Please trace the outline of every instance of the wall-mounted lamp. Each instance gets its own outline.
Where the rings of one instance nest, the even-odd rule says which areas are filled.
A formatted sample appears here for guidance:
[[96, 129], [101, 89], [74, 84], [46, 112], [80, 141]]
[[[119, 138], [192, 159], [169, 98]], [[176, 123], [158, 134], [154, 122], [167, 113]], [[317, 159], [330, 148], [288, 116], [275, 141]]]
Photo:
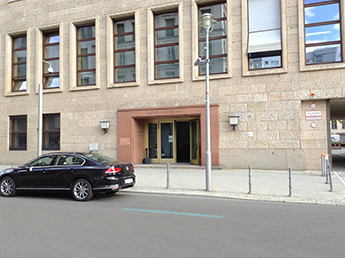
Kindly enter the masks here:
[[235, 126], [237, 126], [239, 121], [239, 116], [229, 116], [229, 124], [233, 126], [233, 131], [235, 131]]
[[110, 122], [108, 121], [100, 121], [101, 130], [102, 128], [104, 132], [105, 135], [107, 133], [109, 128]]

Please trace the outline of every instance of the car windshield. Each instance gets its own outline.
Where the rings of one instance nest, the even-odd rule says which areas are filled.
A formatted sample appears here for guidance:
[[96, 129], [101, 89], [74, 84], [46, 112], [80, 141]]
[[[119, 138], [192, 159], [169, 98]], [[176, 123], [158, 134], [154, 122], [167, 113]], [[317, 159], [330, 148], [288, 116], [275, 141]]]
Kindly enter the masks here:
[[87, 154], [83, 155], [88, 158], [101, 164], [113, 163], [117, 161], [116, 160], [112, 158], [108, 157], [104, 155], [92, 153]]

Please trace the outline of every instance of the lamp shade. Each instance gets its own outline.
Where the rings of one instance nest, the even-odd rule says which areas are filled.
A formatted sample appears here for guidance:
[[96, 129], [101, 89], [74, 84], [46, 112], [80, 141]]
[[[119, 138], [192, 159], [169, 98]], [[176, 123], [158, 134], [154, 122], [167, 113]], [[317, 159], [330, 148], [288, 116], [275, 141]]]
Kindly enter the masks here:
[[108, 121], [100, 121], [101, 130], [102, 129], [108, 129], [110, 124], [110, 122]]
[[209, 13], [204, 13], [198, 23], [199, 25], [205, 29], [210, 29], [214, 23], [215, 24], [217, 22], [214, 18], [214, 16]]

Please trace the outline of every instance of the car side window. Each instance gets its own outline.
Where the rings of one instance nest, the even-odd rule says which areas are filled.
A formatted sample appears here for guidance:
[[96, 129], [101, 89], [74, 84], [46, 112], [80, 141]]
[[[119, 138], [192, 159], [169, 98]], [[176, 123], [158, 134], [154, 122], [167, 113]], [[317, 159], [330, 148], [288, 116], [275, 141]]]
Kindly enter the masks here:
[[36, 160], [35, 160], [29, 164], [29, 167], [38, 166], [49, 166], [51, 165], [53, 160], [55, 156], [45, 156], [40, 158]]
[[60, 166], [63, 165], [82, 165], [84, 162], [84, 160], [78, 157], [73, 156], [69, 155], [62, 155], [58, 157], [56, 165]]

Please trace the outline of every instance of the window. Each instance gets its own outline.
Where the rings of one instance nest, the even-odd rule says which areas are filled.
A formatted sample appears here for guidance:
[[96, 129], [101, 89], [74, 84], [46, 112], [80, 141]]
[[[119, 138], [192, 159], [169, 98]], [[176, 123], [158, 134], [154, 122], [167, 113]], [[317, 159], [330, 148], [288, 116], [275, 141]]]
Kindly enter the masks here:
[[59, 51], [60, 45], [59, 47], [60, 41], [59, 30], [55, 31], [43, 32], [43, 60], [50, 62], [54, 71], [53, 73], [48, 73], [47, 71], [48, 67], [48, 63], [43, 63], [43, 86], [45, 89], [58, 88], [60, 87], [59, 72], [59, 58], [60, 54]]
[[18, 36], [12, 38], [12, 92], [26, 91], [27, 89], [26, 67], [27, 55], [27, 37], [25, 36]]
[[60, 114], [50, 114], [48, 115], [43, 115], [43, 130], [42, 145], [43, 143], [42, 149], [45, 150], [60, 150]]
[[135, 64], [136, 57], [135, 48], [135, 23], [134, 18], [129, 18], [122, 20], [114, 20], [113, 29], [114, 27], [114, 58], [115, 62], [114, 71], [114, 82], [132, 82], [136, 81]]
[[248, 0], [248, 48], [247, 50], [249, 62], [249, 70], [282, 67], [282, 53], [281, 30], [281, 11], [280, 0]]
[[[208, 13], [212, 14], [217, 22], [213, 27], [213, 30], [209, 34], [209, 47], [210, 69], [210, 74], [216, 74], [227, 73], [228, 66], [227, 59], [227, 50], [228, 46], [227, 41], [227, 5], [225, 1], [214, 3], [210, 3], [198, 6], [199, 8], [198, 13], [200, 18], [204, 13]], [[204, 59], [206, 56], [205, 48], [206, 44], [206, 34], [204, 29], [199, 26], [199, 53]], [[199, 75], [205, 75], [206, 71], [206, 63], [201, 63], [199, 71]]]
[[96, 61], [95, 56], [96, 50], [95, 27], [95, 25], [90, 25], [86, 26], [81, 26], [77, 27], [77, 86], [81, 86], [94, 85], [96, 84]]
[[341, 29], [340, 0], [304, 0], [304, 21], [305, 43], [305, 61], [306, 65], [327, 63], [342, 62], [342, 54]]
[[154, 48], [154, 55], [155, 79], [178, 78], [180, 77], [179, 70], [179, 26], [178, 11], [174, 12], [155, 13], [154, 18], [154, 33], [155, 37]]
[[343, 120], [341, 121], [342, 125], [342, 129], [345, 129], [345, 120]]
[[331, 121], [332, 125], [332, 129], [337, 129], [337, 120], [333, 120]]
[[25, 116], [12, 116], [14, 117], [10, 117], [10, 143], [9, 150], [26, 150], [27, 148], [27, 117]]

